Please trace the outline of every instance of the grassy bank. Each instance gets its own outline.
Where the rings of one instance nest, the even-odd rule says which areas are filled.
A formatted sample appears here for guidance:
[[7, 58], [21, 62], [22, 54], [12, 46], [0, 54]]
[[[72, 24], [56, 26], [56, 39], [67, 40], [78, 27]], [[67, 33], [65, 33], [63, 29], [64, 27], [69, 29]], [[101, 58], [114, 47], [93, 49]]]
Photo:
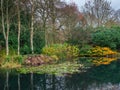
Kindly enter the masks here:
[[[94, 46], [85, 46], [81, 48], [79, 48], [76, 46], [65, 44], [56, 44], [54, 45], [48, 46], [43, 48], [42, 50], [42, 54], [26, 55], [16, 55], [16, 53], [12, 51], [12, 53], [8, 56], [5, 55], [4, 52], [0, 53], [0, 68], [15, 69], [19, 72], [22, 73], [38, 73], [42, 74], [43, 73], [56, 74], [60, 75], [62, 74], [69, 73], [69, 74], [77, 72], [81, 72], [79, 69], [85, 68], [90, 64], [97, 66], [102, 64], [107, 65], [105, 64], [109, 64], [113, 61], [117, 59], [112, 57], [114, 57], [118, 56], [118, 52], [114, 51], [107, 47], [102, 47], [98, 46], [92, 47]], [[99, 57], [101, 58], [87, 59], [78, 59], [81, 57], [87, 57], [85, 56], [92, 57]], [[80, 61], [79, 63], [77, 62]], [[108, 58], [109, 57], [111, 58]]]

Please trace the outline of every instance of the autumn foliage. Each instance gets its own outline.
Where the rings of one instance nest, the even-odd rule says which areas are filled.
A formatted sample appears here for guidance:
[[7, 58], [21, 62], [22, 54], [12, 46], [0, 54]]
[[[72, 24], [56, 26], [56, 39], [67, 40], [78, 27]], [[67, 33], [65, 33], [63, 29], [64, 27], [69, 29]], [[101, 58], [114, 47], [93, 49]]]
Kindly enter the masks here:
[[104, 56], [109, 55], [114, 55], [118, 53], [116, 52], [111, 50], [110, 48], [106, 47], [101, 47], [97, 46], [91, 49], [91, 53], [94, 57], [94, 55]]
[[[88, 55], [87, 56], [109, 56], [112, 55], [113, 56], [113, 55], [116, 55], [118, 53], [114, 51], [113, 51], [109, 48], [108, 47], [100, 47], [100, 46], [96, 46], [96, 47], [89, 47], [89, 48], [82, 50], [82, 52], [80, 52], [80, 56]], [[82, 52], [84, 52], [83, 54]], [[85, 50], [85, 52], [84, 51]]]

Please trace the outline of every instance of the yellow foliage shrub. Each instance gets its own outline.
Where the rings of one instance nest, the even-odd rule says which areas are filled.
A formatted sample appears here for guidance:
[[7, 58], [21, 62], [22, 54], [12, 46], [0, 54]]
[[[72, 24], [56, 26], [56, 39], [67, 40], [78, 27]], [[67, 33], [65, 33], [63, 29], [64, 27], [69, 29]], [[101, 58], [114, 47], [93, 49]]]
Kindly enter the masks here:
[[66, 44], [54, 44], [43, 48], [42, 53], [46, 55], [53, 56], [54, 55], [58, 57], [60, 59], [71, 59], [77, 57], [79, 54], [79, 50], [77, 46], [74, 46]]
[[106, 47], [101, 47], [97, 46], [91, 49], [91, 55], [95, 56], [94, 55], [100, 56], [113, 55], [117, 54], [117, 52], [111, 50], [110, 48]]

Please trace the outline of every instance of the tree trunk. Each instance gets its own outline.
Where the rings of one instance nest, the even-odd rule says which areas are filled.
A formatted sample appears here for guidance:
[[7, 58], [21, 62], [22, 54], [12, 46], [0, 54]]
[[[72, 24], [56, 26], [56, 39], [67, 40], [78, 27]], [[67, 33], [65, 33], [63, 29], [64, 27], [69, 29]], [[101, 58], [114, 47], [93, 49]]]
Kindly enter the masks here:
[[18, 13], [18, 56], [20, 53], [20, 35], [21, 27], [20, 14], [20, 10], [19, 5], [20, 7], [20, 2], [21, 1], [17, 0], [18, 2], [16, 3], [18, 3], [17, 7]]
[[55, 10], [54, 0], [52, 0], [51, 3], [52, 7], [51, 5], [51, 12], [52, 24], [52, 32], [53, 30], [52, 34], [53, 32], [52, 37], [52, 44], [55, 44], [56, 42], [56, 41], [55, 37], [56, 39], [55, 35], [56, 36], [55, 23], [56, 16], [55, 15], [56, 11]]
[[45, 28], [44, 32], [45, 30], [45, 46], [48, 46], [47, 35], [47, 30]]
[[43, 24], [44, 33], [45, 45], [46, 46], [48, 46], [47, 36], [46, 23], [46, 19]]
[[7, 16], [6, 14], [7, 18], [6, 16], [7, 20], [6, 23], [7, 21], [7, 28], [6, 41], [6, 55], [9, 55], [9, 45], [8, 41], [9, 37], [9, 19], [8, 15], [9, 17], [8, 12], [8, 0], [7, 3], [7, 8], [6, 12]]
[[31, 13], [31, 30], [30, 37], [31, 49], [33, 55], [34, 52], [33, 39], [34, 29], [34, 25], [33, 27], [34, 23], [34, 0], [32, 0], [31, 4], [32, 2]]
[[9, 34], [9, 25], [8, 12], [8, 1], [7, 4], [7, 10], [6, 11], [7, 17], [6, 21], [7, 19], [7, 32], [5, 32], [5, 26], [3, 25], [5, 25], [4, 21], [4, 17], [3, 6], [3, 0], [1, 0], [1, 7], [2, 19], [2, 23], [3, 33], [6, 45], [6, 55], [9, 55], [9, 47], [8, 40], [9, 36], [8, 38]]

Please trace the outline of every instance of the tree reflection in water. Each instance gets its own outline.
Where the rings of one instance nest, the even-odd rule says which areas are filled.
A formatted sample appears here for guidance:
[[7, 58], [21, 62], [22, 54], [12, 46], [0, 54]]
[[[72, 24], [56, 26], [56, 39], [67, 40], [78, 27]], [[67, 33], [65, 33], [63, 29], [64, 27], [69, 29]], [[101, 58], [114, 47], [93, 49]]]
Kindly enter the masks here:
[[22, 90], [20, 88], [20, 74], [18, 74], [18, 90]]
[[0, 74], [0, 90], [120, 90], [120, 65], [119, 61], [115, 61], [108, 65], [103, 65], [95, 67], [90, 68], [87, 72], [85, 72], [78, 74], [69, 75], [63, 76], [59, 76], [44, 74], [36, 74], [32, 73], [28, 74], [16, 74], [14, 75], [8, 72], [6, 72], [5, 76], [4, 74]]
[[4, 86], [4, 90], [9, 90], [9, 72], [6, 72], [6, 80], [4, 81], [6, 81]]

